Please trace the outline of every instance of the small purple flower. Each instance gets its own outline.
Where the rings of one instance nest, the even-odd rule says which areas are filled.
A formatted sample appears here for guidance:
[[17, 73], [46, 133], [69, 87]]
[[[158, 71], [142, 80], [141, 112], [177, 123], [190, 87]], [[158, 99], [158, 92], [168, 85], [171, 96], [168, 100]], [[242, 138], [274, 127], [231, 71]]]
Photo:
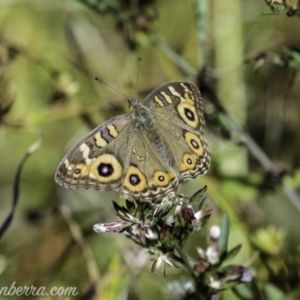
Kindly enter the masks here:
[[252, 268], [247, 268], [242, 266], [238, 266], [232, 265], [227, 267], [227, 271], [232, 277], [233, 275], [233, 281], [242, 282], [251, 282], [256, 273], [254, 269]]
[[126, 222], [122, 221], [114, 221], [116, 222], [104, 223], [100, 223], [96, 224], [93, 226], [93, 230], [98, 233], [111, 232], [119, 232], [127, 225]]

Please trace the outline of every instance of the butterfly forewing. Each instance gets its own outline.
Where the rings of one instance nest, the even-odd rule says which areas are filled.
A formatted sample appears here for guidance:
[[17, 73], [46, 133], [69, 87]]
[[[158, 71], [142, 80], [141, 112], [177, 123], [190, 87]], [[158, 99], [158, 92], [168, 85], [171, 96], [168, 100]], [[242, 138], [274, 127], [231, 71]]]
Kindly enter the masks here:
[[187, 179], [196, 178], [197, 176], [205, 174], [208, 170], [210, 165], [210, 153], [208, 145], [204, 136], [205, 123], [203, 111], [203, 104], [199, 89], [196, 85], [188, 82], [173, 82], [165, 85], [155, 90], [146, 97], [145, 105], [152, 109], [152, 114], [157, 124], [161, 124], [157, 128], [161, 136], [167, 140], [174, 157], [177, 158], [174, 169], [179, 171], [180, 175], [180, 181]]
[[148, 95], [145, 101], [145, 105], [163, 115], [167, 106], [165, 117], [169, 120], [179, 122], [184, 127], [188, 126], [194, 130], [203, 134], [205, 127], [205, 123], [203, 111], [203, 104], [200, 92], [198, 88], [195, 84], [188, 82], [174, 82], [162, 86], [156, 89]]
[[91, 132], [76, 145], [72, 148], [59, 165], [56, 172], [55, 178], [58, 183], [68, 188], [90, 188], [102, 190], [109, 190], [118, 189], [121, 185], [124, 174], [127, 167], [123, 159], [127, 154], [129, 145], [125, 141], [130, 140], [131, 132], [132, 128], [131, 121], [132, 116], [128, 114], [115, 117], [96, 128]]

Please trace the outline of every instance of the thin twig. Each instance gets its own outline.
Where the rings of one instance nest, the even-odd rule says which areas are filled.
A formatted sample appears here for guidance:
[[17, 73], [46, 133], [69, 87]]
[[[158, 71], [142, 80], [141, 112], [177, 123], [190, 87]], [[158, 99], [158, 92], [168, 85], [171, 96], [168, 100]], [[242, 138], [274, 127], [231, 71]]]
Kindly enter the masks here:
[[208, 28], [207, 23], [209, 12], [208, 13], [209, 7], [209, 1], [207, 0], [193, 0], [193, 3], [196, 20], [196, 24], [197, 38], [199, 43], [200, 55], [200, 61], [203, 65], [207, 60], [207, 36]]
[[[86, 260], [87, 268], [91, 283], [95, 286], [96, 291], [99, 293], [97, 289], [98, 284], [100, 281], [101, 276], [92, 252], [89, 246], [84, 239], [81, 231], [80, 227], [72, 217], [72, 214], [70, 209], [67, 205], [63, 204], [62, 203], [59, 207], [61, 214], [68, 225], [71, 233], [73, 237], [76, 242], [80, 247], [83, 253]], [[97, 295], [99, 297], [100, 297], [98, 293]]]

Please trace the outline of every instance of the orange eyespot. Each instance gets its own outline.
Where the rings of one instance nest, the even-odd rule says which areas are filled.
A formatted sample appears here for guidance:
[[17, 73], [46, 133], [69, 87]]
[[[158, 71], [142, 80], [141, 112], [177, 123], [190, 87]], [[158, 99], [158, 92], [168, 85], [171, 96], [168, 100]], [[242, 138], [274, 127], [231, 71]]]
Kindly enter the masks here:
[[204, 149], [201, 141], [199, 137], [196, 135], [190, 132], [186, 132], [184, 136], [187, 143], [192, 151], [198, 156], [202, 156], [204, 152]]

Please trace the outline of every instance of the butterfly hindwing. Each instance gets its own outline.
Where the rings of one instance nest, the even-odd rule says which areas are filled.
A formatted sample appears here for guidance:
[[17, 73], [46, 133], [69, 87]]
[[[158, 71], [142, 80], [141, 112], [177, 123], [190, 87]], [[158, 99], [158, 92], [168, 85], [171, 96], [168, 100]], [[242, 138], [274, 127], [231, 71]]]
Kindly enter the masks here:
[[175, 192], [179, 182], [175, 172], [170, 165], [163, 160], [163, 155], [160, 155], [155, 149], [155, 147], [147, 135], [144, 131], [140, 131], [132, 136], [130, 143], [131, 144], [128, 155], [130, 163], [126, 172], [125, 178], [120, 191], [122, 196], [128, 199], [136, 198], [146, 200], [156, 200], [166, 195], [171, 192]]

